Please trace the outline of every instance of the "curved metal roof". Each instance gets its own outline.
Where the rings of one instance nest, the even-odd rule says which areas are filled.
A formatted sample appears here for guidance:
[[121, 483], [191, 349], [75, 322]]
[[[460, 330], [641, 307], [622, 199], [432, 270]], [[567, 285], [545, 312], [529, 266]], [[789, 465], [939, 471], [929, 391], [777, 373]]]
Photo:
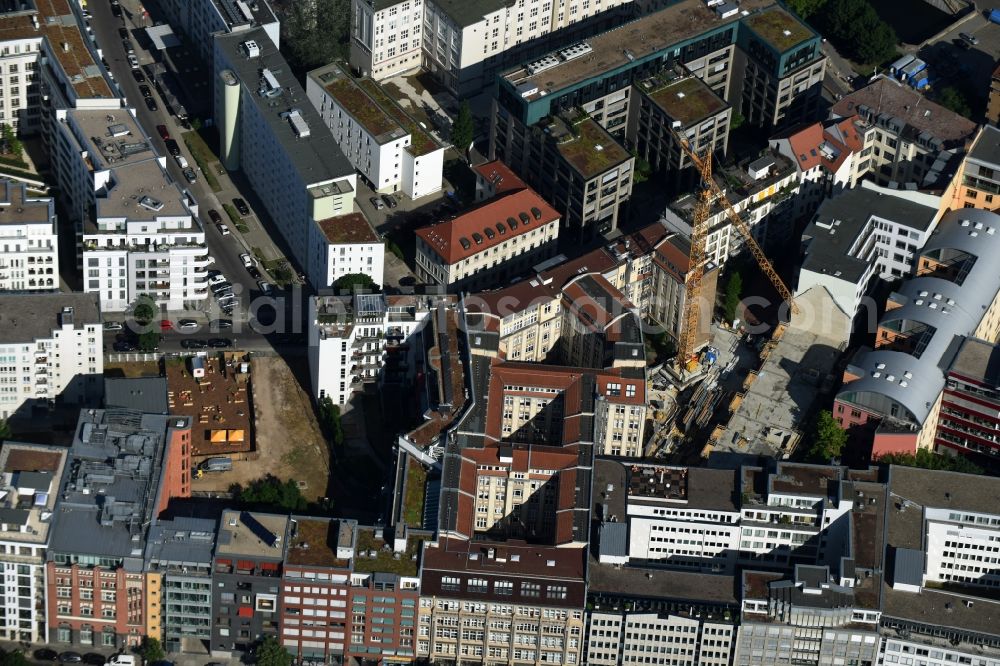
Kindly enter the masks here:
[[947, 368], [963, 337], [973, 334], [1000, 289], [1000, 273], [989, 259], [1000, 256], [1000, 215], [976, 209], [962, 209], [948, 213], [920, 253], [925, 254], [941, 249], [956, 249], [977, 258], [961, 285], [939, 277], [923, 276], [904, 281], [896, 293], [904, 305], [885, 312], [879, 323], [903, 319], [924, 324], [931, 328], [919, 358], [903, 351], [873, 350], [859, 353], [851, 363], [861, 378], [842, 386], [839, 395], [867, 393], [880, 395], [904, 407], [918, 424], [923, 423], [944, 387]]

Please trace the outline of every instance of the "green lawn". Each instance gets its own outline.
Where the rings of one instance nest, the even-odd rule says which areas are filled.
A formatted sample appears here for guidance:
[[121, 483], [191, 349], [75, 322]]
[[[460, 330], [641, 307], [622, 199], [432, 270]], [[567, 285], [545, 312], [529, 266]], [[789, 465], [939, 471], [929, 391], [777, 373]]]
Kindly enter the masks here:
[[187, 146], [198, 165], [206, 181], [212, 190], [217, 193], [222, 189], [215, 175], [215, 171], [220, 165], [218, 160], [200, 135], [197, 131], [191, 130], [181, 135], [184, 142]]
[[427, 473], [424, 467], [412, 458], [408, 462], [408, 468], [406, 478], [406, 487], [403, 508], [403, 520], [411, 528], [421, 528], [422, 524], [426, 485]]
[[[248, 230], [244, 224], [243, 226], [242, 220], [235, 208], [232, 205], [223, 203], [223, 207], [231, 221], [241, 232]], [[242, 225], [243, 229], [239, 229]]]

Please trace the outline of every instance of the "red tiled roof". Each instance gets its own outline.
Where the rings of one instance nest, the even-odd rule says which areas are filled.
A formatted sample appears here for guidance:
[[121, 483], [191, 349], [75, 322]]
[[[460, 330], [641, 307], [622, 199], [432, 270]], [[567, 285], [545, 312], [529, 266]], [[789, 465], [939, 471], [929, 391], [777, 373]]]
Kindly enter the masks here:
[[[517, 235], [529, 232], [543, 225], [559, 220], [560, 214], [539, 195], [528, 187], [496, 197], [450, 220], [419, 229], [415, 233], [437, 254], [449, 265], [487, 250]], [[512, 217], [514, 224], [507, 222]], [[522, 215], [527, 215], [527, 223]]]
[[[856, 115], [850, 116], [825, 125], [819, 122], [810, 124], [786, 136], [795, 157], [795, 162], [802, 171], [807, 171], [817, 166], [821, 166], [832, 172], [836, 172], [851, 153], [860, 151], [863, 147], [863, 141], [855, 123], [858, 119]], [[836, 154], [831, 160], [820, 149], [824, 142], [836, 150]]]
[[492, 185], [496, 194], [498, 194], [512, 190], [525, 188], [526, 184], [506, 165], [501, 160], [494, 160], [472, 168], [478, 175], [483, 180]]

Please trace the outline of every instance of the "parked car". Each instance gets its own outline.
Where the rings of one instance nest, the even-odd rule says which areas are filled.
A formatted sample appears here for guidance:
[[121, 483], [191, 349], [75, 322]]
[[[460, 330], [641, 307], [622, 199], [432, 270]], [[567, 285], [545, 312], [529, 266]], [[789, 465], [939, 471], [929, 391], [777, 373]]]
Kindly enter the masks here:
[[199, 328], [199, 324], [197, 320], [191, 319], [181, 319], [178, 323], [178, 329], [183, 331], [192, 330], [196, 330]]
[[156, 130], [164, 141], [165, 141], [171, 138], [168, 130], [166, 126], [162, 124], [156, 126]]
[[268, 282], [262, 280], [257, 282], [259, 289], [266, 295], [271, 294], [273, 290], [273, 286]]
[[121, 26], [118, 30], [119, 37], [122, 39], [126, 39], [129, 37], [129, 33], [127, 29]]
[[[144, 74], [141, 69], [133, 69], [132, 74], [134, 78], [137, 83], [142, 83], [146, 81], [146, 78]], [[149, 100], [149, 97], [145, 98]]]
[[173, 157], [177, 164], [183, 169], [188, 168], [189, 164], [186, 159], [183, 155], [178, 155]]
[[139, 69], [139, 63], [135, 55], [130, 54], [127, 57], [129, 64], [132, 69]]
[[226, 224], [218, 223], [217, 222], [216, 227], [220, 234], [224, 236], [226, 235], [230, 235], [230, 230]]
[[226, 280], [224, 276], [220, 274], [209, 276], [208, 282], [209, 286], [211, 286], [225, 282]]
[[170, 155], [175, 156], [179, 156], [180, 154], [179, 144], [175, 140], [171, 139], [166, 139], [165, 144], [166, 148]]
[[83, 662], [90, 665], [95, 666], [104, 666], [106, 662], [105, 656], [97, 653], [85, 653], [83, 656]]
[[262, 278], [261, 272], [254, 266], [250, 266], [246, 268], [248, 273], [253, 279], [258, 280]]
[[148, 85], [143, 84], [139, 86], [140, 92], [144, 98], [152, 97], [152, 92]]
[[213, 223], [218, 224], [222, 222], [221, 215], [214, 209], [209, 209], [207, 214], [209, 218]]
[[384, 193], [381, 197], [382, 199], [389, 208], [392, 209], [396, 208], [398, 204], [397, 203], [394, 197]]
[[168, 320], [161, 320], [159, 323], [161, 331], [168, 331], [173, 330], [173, 324]]
[[182, 173], [187, 181], [190, 183], [194, 183], [197, 179], [197, 175], [193, 169], [189, 167], [190, 168], [183, 169]]
[[233, 203], [235, 207], [241, 216], [246, 216], [250, 215], [250, 209], [246, 203], [242, 198], [237, 197], [233, 199]]
[[138, 658], [134, 655], [120, 654], [118, 655], [114, 655], [108, 659], [105, 666], [138, 666]]
[[240, 254], [240, 258], [244, 266], [248, 268], [254, 265], [254, 261], [250, 254], [246, 253]]
[[158, 111], [158, 105], [153, 97], [145, 97], [144, 101], [148, 109], [152, 112]]
[[208, 345], [207, 341], [198, 339], [182, 339], [181, 344], [182, 348], [189, 349], [203, 349], [209, 346]]
[[232, 284], [227, 281], [222, 281], [224, 282], [219, 282], [210, 286], [212, 292], [217, 295], [221, 292], [225, 290], [232, 290]]
[[978, 45], [979, 41], [977, 37], [969, 33], [963, 32], [959, 33], [959, 37], [966, 42], [973, 46]]
[[36, 660], [43, 661], [54, 661], [58, 659], [58, 654], [56, 651], [49, 649], [38, 649], [33, 652], [33, 655]]
[[376, 196], [370, 198], [371, 205], [372, 204], [376, 210], [383, 210], [385, 207], [385, 205], [381, 199]]
[[123, 326], [122, 322], [118, 321], [105, 321], [104, 324], [104, 330], [109, 331], [123, 330]]
[[122, 10], [119, 4], [115, 3], [116, 4], [112, 4], [111, 9], [112, 15], [120, 19], [122, 16]]
[[233, 346], [232, 340], [225, 338], [215, 338], [208, 340], [208, 346], [212, 348], [227, 348]]
[[212, 330], [216, 330], [231, 329], [233, 325], [232, 321], [227, 319], [217, 319], [210, 322], [209, 327]]
[[122, 39], [122, 44], [124, 51], [128, 54], [134, 54], [134, 48], [131, 42], [128, 38]]
[[78, 653], [71, 651], [66, 651], [59, 654], [59, 661], [62, 663], [82, 663], [82, 656]]
[[132, 343], [125, 341], [119, 341], [114, 343], [113, 347], [114, 351], [119, 352], [129, 352], [136, 351], [136, 347]]
[[223, 275], [221, 271], [216, 269], [212, 269], [207, 272], [208, 277], [214, 277], [219, 275]]

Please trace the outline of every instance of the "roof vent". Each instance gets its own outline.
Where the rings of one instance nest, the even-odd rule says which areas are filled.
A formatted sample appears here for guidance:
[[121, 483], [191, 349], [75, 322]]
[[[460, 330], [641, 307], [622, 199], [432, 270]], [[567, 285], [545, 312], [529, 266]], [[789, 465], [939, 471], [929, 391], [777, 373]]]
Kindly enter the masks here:
[[551, 559], [546, 561], [546, 566], [549, 567], [555, 567], [556, 563], [555, 560], [554, 560]]
[[254, 58], [260, 56], [260, 50], [259, 46], [255, 40], [248, 40], [243, 43], [243, 47], [246, 53], [248, 58]]
[[283, 114], [288, 120], [291, 125], [293, 130], [298, 138], [305, 138], [310, 136], [310, 130], [306, 121], [304, 118], [300, 109], [295, 108]]

